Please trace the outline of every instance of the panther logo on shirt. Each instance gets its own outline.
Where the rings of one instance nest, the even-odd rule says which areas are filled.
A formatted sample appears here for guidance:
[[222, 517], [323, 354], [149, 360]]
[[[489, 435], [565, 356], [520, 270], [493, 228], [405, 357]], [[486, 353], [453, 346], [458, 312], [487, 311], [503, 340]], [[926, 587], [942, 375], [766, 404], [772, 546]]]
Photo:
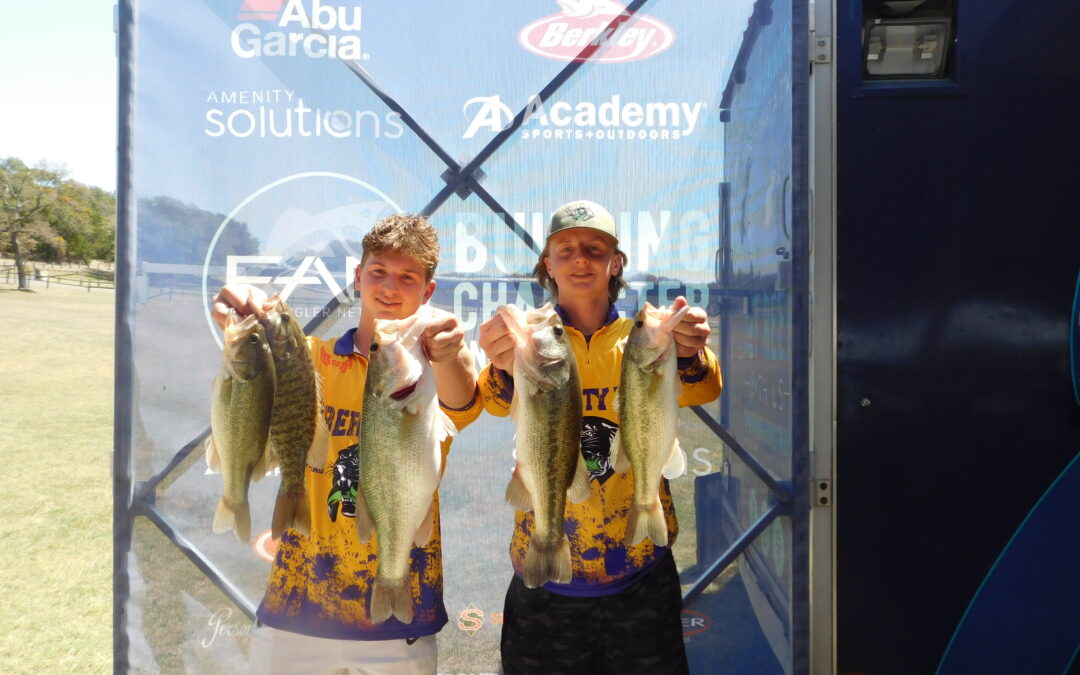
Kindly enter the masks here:
[[585, 416], [583, 419], [581, 435], [581, 450], [591, 479], [596, 479], [602, 485], [614, 472], [610, 464], [610, 449], [611, 441], [618, 429], [617, 425], [601, 417]]
[[354, 444], [340, 451], [333, 468], [333, 483], [327, 501], [328, 514], [332, 522], [336, 522], [336, 518], [339, 514], [346, 517], [355, 518], [359, 471], [359, 454], [358, 445]]

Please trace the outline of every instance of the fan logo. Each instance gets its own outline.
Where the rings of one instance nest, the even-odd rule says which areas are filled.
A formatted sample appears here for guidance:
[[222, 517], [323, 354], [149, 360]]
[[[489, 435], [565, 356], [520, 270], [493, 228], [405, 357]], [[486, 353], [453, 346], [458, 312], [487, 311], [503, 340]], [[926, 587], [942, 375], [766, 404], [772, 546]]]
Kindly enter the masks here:
[[[243, 0], [237, 16], [240, 23], [231, 31], [230, 42], [233, 52], [238, 56], [246, 59], [264, 57], [305, 55], [311, 58], [339, 58], [349, 60], [368, 60], [370, 55], [362, 51], [360, 33], [362, 22], [362, 8], [358, 6], [336, 6], [316, 0]], [[274, 28], [264, 29], [251, 21], [270, 22]]]
[[[674, 40], [674, 33], [670, 26], [657, 19], [642, 15], [628, 13], [624, 5], [613, 0], [557, 0], [563, 12], [532, 21], [520, 30], [518, 38], [521, 45], [534, 54], [562, 61], [590, 61], [607, 63], [626, 62], [648, 58], [669, 49]], [[585, 59], [581, 57], [582, 51], [590, 47], [596, 47]]]

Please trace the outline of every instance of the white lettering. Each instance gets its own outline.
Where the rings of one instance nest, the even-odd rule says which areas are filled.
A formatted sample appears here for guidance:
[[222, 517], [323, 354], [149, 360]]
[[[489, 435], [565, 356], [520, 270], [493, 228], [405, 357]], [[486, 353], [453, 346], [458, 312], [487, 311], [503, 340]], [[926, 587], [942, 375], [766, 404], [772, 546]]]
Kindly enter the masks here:
[[455, 247], [455, 273], [474, 273], [482, 271], [487, 263], [487, 251], [482, 241], [468, 232], [465, 224], [459, 222], [456, 226]]

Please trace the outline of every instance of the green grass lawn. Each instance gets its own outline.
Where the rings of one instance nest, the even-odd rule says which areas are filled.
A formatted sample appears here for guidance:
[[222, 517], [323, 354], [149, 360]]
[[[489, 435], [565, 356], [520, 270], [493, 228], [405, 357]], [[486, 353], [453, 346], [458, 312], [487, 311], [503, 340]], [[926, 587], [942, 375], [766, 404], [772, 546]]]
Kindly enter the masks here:
[[79, 672], [107, 672], [112, 670], [112, 489], [110, 465], [112, 452], [114, 292], [37, 284], [28, 292], [0, 283], [0, 310], [5, 328], [0, 334], [0, 428], [5, 466], [0, 473], [0, 567], [5, 572], [5, 597], [0, 608], [0, 673]]

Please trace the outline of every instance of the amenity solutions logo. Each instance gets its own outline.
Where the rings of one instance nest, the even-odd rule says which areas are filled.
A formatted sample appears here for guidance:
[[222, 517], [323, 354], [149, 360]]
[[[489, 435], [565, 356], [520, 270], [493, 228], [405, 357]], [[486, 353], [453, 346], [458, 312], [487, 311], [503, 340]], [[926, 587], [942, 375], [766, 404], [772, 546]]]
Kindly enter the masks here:
[[519, 43], [530, 52], [548, 58], [565, 61], [578, 61], [582, 51], [591, 45], [604, 45], [587, 60], [594, 62], [608, 63], [633, 61], [651, 57], [668, 49], [674, 41], [674, 33], [670, 26], [660, 20], [640, 14], [630, 15], [623, 4], [610, 0], [557, 0], [563, 12], [533, 21], [522, 28], [518, 35]]
[[[266, 57], [301, 56], [312, 58], [339, 58], [349, 60], [368, 60], [371, 56], [363, 51], [361, 41], [362, 7], [351, 4], [335, 4], [318, 0], [243, 0], [237, 16], [240, 23], [231, 31], [230, 44], [235, 55], [245, 59]], [[256, 22], [272, 24], [270, 28]]]

